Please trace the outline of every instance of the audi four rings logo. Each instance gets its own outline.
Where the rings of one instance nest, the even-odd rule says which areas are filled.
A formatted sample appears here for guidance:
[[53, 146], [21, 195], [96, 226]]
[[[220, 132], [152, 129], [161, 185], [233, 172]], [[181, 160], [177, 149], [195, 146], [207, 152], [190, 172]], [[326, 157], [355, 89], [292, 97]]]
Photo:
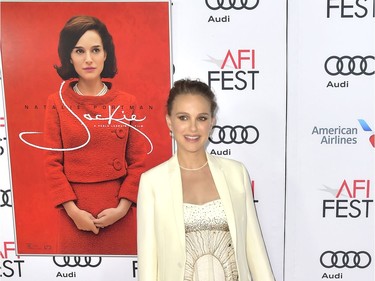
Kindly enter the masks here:
[[73, 256], [55, 257], [54, 255], [53, 260], [56, 266], [61, 267], [97, 267], [101, 264], [102, 258], [100, 257], [87, 257], [77, 256], [71, 257]]
[[6, 190], [0, 190], [1, 194], [2, 202], [0, 205], [0, 207], [12, 207], [11, 200], [10, 201], [11, 197], [10, 195], [11, 191], [10, 189]]
[[221, 143], [228, 144], [234, 143], [237, 144], [247, 143], [245, 144], [253, 144], [258, 140], [259, 136], [259, 132], [257, 128], [253, 126], [249, 125], [250, 126], [245, 126], [237, 125], [233, 127], [228, 125], [222, 127], [215, 125], [213, 128], [213, 132], [209, 139], [211, 143], [217, 144]]
[[331, 56], [325, 61], [324, 67], [326, 71], [329, 75], [335, 76], [340, 74], [346, 76], [351, 74], [357, 76], [361, 75], [365, 75], [369, 76], [375, 74], [375, 56], [371, 55], [365, 56], [361, 56], [357, 55], [352, 57], [348, 56], [341, 56], [343, 57], [335, 56]]
[[206, 4], [207, 7], [212, 10], [220, 10], [218, 9], [225, 10], [232, 10], [230, 9], [239, 10], [245, 9], [247, 10], [251, 10], [255, 9], [258, 5], [259, 4], [259, 0], [212, 0], [205, 0]]
[[334, 252], [332, 251], [325, 251], [320, 258], [320, 262], [323, 267], [328, 268], [334, 268], [332, 267], [339, 268], [360, 268], [362, 269], [368, 267], [371, 263], [372, 259], [370, 254], [365, 251], [354, 252], [356, 251], [347, 251], [349, 252], [339, 251]]

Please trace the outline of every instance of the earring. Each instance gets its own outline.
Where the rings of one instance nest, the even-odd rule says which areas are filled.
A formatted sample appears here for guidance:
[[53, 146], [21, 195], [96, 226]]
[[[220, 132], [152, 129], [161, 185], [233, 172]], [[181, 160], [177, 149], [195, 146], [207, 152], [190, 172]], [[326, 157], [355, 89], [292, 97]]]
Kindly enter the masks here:
[[212, 136], [214, 129], [212, 125], [209, 133], [210, 138]]
[[173, 138], [173, 133], [171, 129], [169, 132], [170, 137]]

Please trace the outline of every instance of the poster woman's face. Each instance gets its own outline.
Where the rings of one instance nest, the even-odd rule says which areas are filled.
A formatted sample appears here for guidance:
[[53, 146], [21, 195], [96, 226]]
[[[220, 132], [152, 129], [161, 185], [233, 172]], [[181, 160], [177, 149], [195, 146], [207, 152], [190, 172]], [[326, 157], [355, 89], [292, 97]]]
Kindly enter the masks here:
[[100, 79], [100, 75], [103, 70], [106, 57], [106, 53], [103, 47], [102, 39], [98, 33], [94, 30], [87, 30], [81, 37], [76, 44], [71, 53], [71, 61], [80, 79], [89, 81], [91, 80]]

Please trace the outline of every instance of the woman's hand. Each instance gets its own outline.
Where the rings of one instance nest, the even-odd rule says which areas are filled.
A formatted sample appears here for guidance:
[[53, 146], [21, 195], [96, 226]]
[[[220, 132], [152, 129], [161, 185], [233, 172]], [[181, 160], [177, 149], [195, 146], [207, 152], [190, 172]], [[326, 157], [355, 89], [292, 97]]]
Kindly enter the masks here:
[[63, 205], [66, 211], [69, 216], [73, 221], [78, 229], [80, 230], [87, 231], [91, 231], [95, 234], [99, 234], [99, 229], [94, 223], [95, 217], [90, 213], [84, 210], [79, 209], [73, 201], [68, 201], [70, 202], [65, 202]]
[[111, 225], [126, 215], [132, 203], [132, 202], [124, 198], [121, 198], [119, 203], [117, 207], [116, 208], [112, 208], [106, 209], [99, 213], [96, 220], [95, 218], [93, 221], [96, 227], [101, 228]]

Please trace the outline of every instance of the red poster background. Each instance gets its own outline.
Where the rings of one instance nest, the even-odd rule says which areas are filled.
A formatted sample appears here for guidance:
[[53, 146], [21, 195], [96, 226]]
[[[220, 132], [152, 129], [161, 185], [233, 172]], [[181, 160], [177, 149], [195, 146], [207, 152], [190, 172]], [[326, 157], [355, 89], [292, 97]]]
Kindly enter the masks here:
[[[91, 15], [97, 17], [104, 22], [114, 39], [118, 68], [118, 73], [113, 80], [114, 87], [135, 95], [147, 116], [142, 130], [152, 141], [154, 149], [147, 159], [147, 169], [168, 159], [172, 153], [171, 141], [165, 122], [165, 104], [171, 81], [169, 2], [92, 2], [78, 3], [48, 2], [30, 3], [10, 2], [1, 4], [1, 44], [7, 128], [11, 169], [12, 187], [16, 234], [17, 254], [57, 254], [55, 248], [56, 226], [55, 221], [56, 211], [50, 202], [45, 182], [42, 161], [42, 151], [27, 145], [20, 140], [18, 133], [28, 131], [43, 131], [44, 107], [48, 95], [57, 91], [62, 81], [53, 67], [54, 64], [60, 65], [57, 50], [59, 32], [69, 18], [75, 15]], [[36, 144], [43, 145], [43, 135], [28, 136], [28, 140]]]

